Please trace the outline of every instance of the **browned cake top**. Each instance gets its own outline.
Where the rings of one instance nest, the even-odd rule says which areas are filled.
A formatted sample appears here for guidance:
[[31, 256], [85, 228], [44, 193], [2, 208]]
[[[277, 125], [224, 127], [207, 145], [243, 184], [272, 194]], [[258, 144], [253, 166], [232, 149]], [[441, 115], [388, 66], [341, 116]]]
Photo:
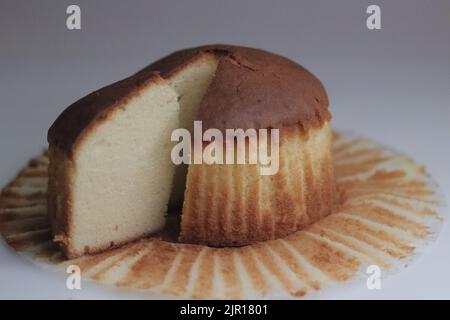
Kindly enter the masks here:
[[215, 76], [201, 104], [196, 119], [203, 121], [203, 128], [217, 128], [222, 130], [229, 128], [279, 128], [292, 125], [298, 125], [306, 130], [313, 126], [319, 125], [331, 118], [328, 109], [328, 98], [322, 83], [306, 69], [291, 60], [269, 52], [257, 49], [225, 45], [210, 45], [176, 52], [152, 64], [140, 72], [159, 71], [163, 77], [167, 77], [195, 59], [205, 53], [215, 54], [219, 60], [218, 68]]
[[49, 130], [48, 138], [49, 142], [70, 153], [75, 143], [88, 125], [97, 119], [104, 119], [109, 110], [122, 104], [137, 91], [139, 87], [148, 81], [158, 78], [157, 72], [165, 79], [204, 55], [211, 54], [215, 55], [219, 61], [215, 76], [200, 105], [196, 120], [203, 120], [203, 128], [217, 128], [223, 130], [229, 128], [279, 128], [296, 124], [306, 131], [330, 119], [328, 108], [328, 97], [322, 84], [315, 76], [298, 64], [284, 57], [258, 49], [225, 45], [211, 45], [179, 51], [157, 61], [130, 77], [94, 92], [71, 105], [61, 114]]

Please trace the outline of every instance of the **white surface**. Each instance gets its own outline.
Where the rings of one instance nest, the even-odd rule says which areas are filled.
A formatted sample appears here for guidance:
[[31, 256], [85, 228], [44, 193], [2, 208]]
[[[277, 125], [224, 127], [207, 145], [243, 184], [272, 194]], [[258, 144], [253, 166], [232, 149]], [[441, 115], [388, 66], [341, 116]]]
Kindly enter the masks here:
[[[285, 54], [309, 68], [323, 81], [329, 94], [335, 127], [352, 131], [393, 147], [411, 156], [424, 165], [439, 184], [447, 200], [450, 196], [450, 45], [448, 33], [450, 29], [450, 2], [433, 1], [434, 5], [427, 5], [422, 1], [407, 1], [395, 6], [382, 2], [383, 29], [377, 33], [366, 31], [364, 23], [364, 1], [350, 1], [337, 5], [334, 1], [286, 2], [284, 6], [271, 8], [269, 2], [240, 5], [238, 12], [232, 4], [219, 6], [219, 2], [183, 7], [173, 0], [161, 4], [139, 1], [130, 6], [114, 2], [90, 4], [78, 1], [84, 11], [84, 29], [76, 34], [64, 29], [65, 2], [39, 2], [40, 7], [34, 9], [28, 2], [12, 1], [0, 4], [0, 98], [0, 186], [6, 184], [31, 157], [41, 152], [45, 145], [46, 130], [62, 109], [83, 95], [101, 86], [130, 74], [151, 61], [175, 49], [210, 42], [238, 43], [265, 48]], [[446, 222], [437, 241], [409, 268], [383, 281], [383, 290], [367, 290], [365, 284], [327, 298], [399, 299], [434, 298], [450, 298], [450, 227]], [[146, 298], [133, 292], [119, 291], [83, 281], [83, 289], [79, 291], [66, 290], [64, 275], [42, 270], [17, 255], [0, 242], [0, 298]]]

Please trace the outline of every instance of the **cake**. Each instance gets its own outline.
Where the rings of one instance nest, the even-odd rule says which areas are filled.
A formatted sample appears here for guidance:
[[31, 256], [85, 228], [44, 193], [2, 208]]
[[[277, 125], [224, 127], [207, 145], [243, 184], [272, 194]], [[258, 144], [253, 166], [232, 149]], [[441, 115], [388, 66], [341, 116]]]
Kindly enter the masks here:
[[171, 132], [179, 126], [179, 111], [178, 96], [169, 84], [156, 73], [148, 72], [118, 82], [90, 94], [72, 105], [62, 113], [49, 130], [49, 167], [48, 212], [54, 238], [68, 258], [101, 251], [134, 240], [162, 229], [164, 225], [174, 169], [170, 156], [171, 145], [170, 140]]
[[[334, 181], [331, 157], [331, 134], [327, 95], [320, 81], [308, 71], [289, 59], [258, 49], [221, 45], [212, 45], [178, 51], [152, 64], [128, 78], [91, 94], [66, 109], [49, 130], [50, 156], [49, 181], [49, 215], [55, 240], [69, 258], [100, 251], [154, 233], [163, 228], [167, 209], [181, 212], [181, 230], [178, 241], [216, 246], [236, 246], [285, 236], [329, 214], [332, 210], [334, 195]], [[279, 129], [279, 170], [274, 175], [260, 175], [261, 164], [194, 164], [174, 166], [170, 159], [171, 142], [170, 133], [176, 128], [192, 129], [194, 120], [201, 121], [204, 129], [216, 129], [224, 133], [226, 129]], [[200, 148], [206, 148], [209, 144], [204, 142]]]

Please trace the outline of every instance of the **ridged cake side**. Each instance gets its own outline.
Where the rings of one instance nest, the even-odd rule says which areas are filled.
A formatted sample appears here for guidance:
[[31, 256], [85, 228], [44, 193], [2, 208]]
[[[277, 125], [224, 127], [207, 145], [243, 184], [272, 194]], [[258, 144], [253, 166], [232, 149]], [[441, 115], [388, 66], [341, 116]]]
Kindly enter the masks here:
[[312, 129], [306, 135], [300, 127], [293, 126], [280, 129], [279, 170], [276, 175], [260, 175], [260, 165], [235, 165], [226, 164], [220, 165], [194, 164], [189, 166], [181, 226], [180, 241], [190, 243], [199, 243], [217, 246], [228, 246], [243, 245], [285, 236], [330, 214], [334, 201], [334, 177], [331, 153], [332, 135], [329, 123], [325, 123], [321, 128]]

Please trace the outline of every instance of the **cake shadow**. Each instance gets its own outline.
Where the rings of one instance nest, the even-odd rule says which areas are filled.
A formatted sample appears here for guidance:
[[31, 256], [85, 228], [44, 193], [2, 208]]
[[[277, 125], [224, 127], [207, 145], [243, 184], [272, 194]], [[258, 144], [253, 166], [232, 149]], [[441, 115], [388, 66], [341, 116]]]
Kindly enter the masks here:
[[159, 232], [149, 237], [150, 238], [158, 238], [164, 241], [174, 243], [180, 243], [179, 238], [181, 227], [181, 209], [179, 210], [173, 210], [169, 211], [166, 217], [166, 223], [163, 229]]

